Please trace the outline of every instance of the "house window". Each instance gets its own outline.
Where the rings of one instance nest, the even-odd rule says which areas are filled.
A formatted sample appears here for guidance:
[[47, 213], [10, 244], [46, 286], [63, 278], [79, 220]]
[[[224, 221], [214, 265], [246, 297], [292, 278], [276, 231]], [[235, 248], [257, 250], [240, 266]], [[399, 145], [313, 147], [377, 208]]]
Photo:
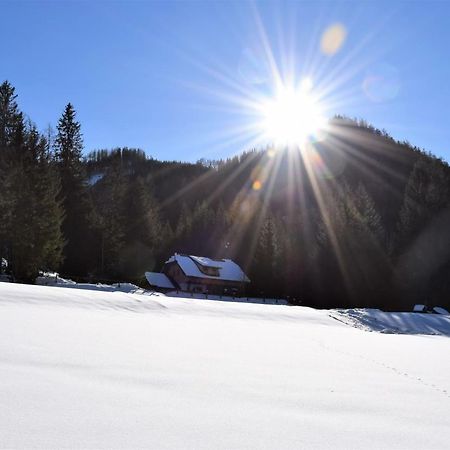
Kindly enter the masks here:
[[199, 264], [197, 264], [198, 267], [200, 271], [206, 275], [211, 276], [213, 276], [220, 277], [219, 268], [215, 267], [203, 266]]

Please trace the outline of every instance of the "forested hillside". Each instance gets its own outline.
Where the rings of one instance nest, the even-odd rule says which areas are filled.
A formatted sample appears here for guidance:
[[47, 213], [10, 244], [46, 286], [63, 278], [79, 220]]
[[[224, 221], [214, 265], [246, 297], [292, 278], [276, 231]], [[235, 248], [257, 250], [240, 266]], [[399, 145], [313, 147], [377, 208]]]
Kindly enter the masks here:
[[14, 88], [5, 81], [0, 87], [0, 252], [18, 281], [32, 281], [39, 270], [59, 270], [62, 274], [83, 279], [140, 281], [145, 270], [159, 270], [164, 261], [175, 251], [207, 256], [233, 258], [243, 266], [252, 281], [251, 294], [287, 296], [294, 302], [321, 307], [369, 306], [390, 309], [409, 309], [416, 301], [450, 307], [450, 169], [447, 163], [405, 142], [400, 142], [363, 122], [337, 117], [330, 121], [327, 135], [300, 150], [268, 148], [248, 151], [226, 160], [191, 163], [158, 161], [142, 150], [125, 148], [101, 149], [89, 153], [83, 148], [82, 127], [71, 104], [67, 105], [54, 130], [38, 131], [19, 109]]

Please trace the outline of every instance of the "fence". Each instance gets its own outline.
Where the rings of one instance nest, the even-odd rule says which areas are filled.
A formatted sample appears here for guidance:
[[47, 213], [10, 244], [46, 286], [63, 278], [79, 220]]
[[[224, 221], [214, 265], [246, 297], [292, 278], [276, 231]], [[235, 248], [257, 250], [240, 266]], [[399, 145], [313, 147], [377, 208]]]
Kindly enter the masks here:
[[278, 305], [285, 305], [289, 304], [288, 300], [279, 298], [267, 298], [245, 297], [230, 296], [209, 294], [188, 292], [182, 291], [176, 290], [178, 291], [171, 291], [166, 293], [167, 296], [172, 297], [193, 298], [197, 299], [214, 300], [249, 303], [267, 304]]

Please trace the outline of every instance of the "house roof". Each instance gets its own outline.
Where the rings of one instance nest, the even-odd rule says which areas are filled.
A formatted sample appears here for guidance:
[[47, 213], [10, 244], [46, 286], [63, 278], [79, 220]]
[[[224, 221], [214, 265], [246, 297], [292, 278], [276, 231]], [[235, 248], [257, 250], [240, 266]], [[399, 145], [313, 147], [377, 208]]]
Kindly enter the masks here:
[[[250, 280], [236, 263], [229, 259], [215, 259], [190, 255], [183, 255], [175, 253], [166, 263], [177, 262], [187, 277], [188, 276], [200, 278], [219, 279], [226, 281], [250, 282]], [[220, 276], [209, 275], [205, 274], [199, 269], [198, 265], [211, 268], [217, 268]]]
[[175, 289], [175, 287], [167, 276], [163, 273], [149, 272], [145, 272], [145, 276], [150, 285], [153, 286], [161, 288], [170, 289]]
[[221, 267], [219, 263], [224, 261], [222, 260], [216, 260], [209, 258], [190, 255], [189, 257], [199, 264], [205, 267], [217, 268]]

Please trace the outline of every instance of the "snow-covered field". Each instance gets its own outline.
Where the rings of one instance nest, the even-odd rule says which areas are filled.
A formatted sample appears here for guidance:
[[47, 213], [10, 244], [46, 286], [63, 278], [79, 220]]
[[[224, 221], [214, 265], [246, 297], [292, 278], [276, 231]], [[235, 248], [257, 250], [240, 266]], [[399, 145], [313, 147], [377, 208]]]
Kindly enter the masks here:
[[385, 312], [375, 309], [352, 309], [348, 310], [342, 310], [330, 311], [330, 316], [342, 322], [360, 329], [368, 331], [375, 331], [383, 333], [406, 334], [422, 334], [447, 336], [450, 337], [450, 315], [429, 314], [425, 313]]
[[[370, 333], [335, 320], [336, 314], [358, 326], [361, 312], [332, 312], [296, 307], [171, 298], [161, 296], [0, 283], [0, 448], [141, 448], [166, 449], [450, 449], [450, 337], [442, 336]], [[438, 321], [445, 328], [448, 318], [439, 316]], [[430, 320], [424, 315], [417, 315], [412, 320]]]

